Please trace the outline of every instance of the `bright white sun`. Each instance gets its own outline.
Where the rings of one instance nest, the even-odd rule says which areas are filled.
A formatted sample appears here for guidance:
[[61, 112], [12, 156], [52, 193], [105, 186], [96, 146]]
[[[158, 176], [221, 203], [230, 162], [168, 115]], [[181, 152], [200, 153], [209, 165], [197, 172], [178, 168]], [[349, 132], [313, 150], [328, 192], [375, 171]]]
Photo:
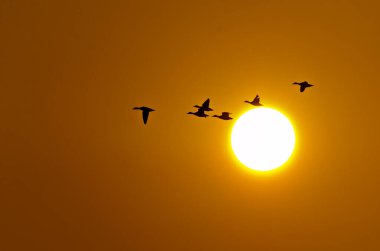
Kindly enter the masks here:
[[270, 108], [255, 108], [242, 115], [236, 122], [232, 131], [231, 140], [232, 148], [237, 158], [245, 165], [251, 169], [263, 171], [271, 170], [280, 166], [289, 159], [292, 153], [295, 145], [295, 133], [291, 123], [282, 113]]

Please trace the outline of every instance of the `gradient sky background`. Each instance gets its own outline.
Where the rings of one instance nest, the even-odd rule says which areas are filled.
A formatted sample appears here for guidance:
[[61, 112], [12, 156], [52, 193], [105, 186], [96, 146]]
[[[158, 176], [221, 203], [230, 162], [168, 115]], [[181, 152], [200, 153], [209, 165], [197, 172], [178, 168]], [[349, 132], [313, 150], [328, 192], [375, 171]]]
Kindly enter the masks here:
[[[0, 112], [0, 204], [0, 245], [2, 250], [308, 250], [380, 250], [380, 223], [379, 116], [380, 22], [378, 1], [276, 1], [270, 0], [252, 1], [25, 1], [1, 0], [0, 5]], [[203, 119], [185, 114], [209, 97], [215, 112], [230, 111], [235, 118], [252, 108], [243, 100], [252, 99], [259, 92], [264, 105], [278, 109], [289, 117], [297, 132], [297, 147], [289, 162], [278, 171], [262, 175], [248, 170], [237, 161], [231, 150], [229, 138], [234, 121], [223, 121], [213, 118]], [[131, 109], [142, 104], [158, 110], [152, 113], [146, 126], [142, 122], [141, 113]], [[316, 85], [301, 94], [291, 82], [304, 80]]]

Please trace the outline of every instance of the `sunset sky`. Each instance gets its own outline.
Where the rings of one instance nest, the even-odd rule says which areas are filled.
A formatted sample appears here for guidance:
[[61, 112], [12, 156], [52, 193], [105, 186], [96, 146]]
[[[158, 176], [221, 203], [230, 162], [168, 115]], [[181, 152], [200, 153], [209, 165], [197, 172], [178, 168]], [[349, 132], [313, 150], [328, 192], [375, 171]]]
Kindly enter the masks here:
[[[288, 0], [273, 0], [115, 1], [74, 0], [44, 1], [0, 0], [0, 249], [5, 251], [22, 250], [53, 250], [214, 251], [259, 251], [380, 250], [380, 159], [379, 81], [380, 59], [380, 2], [361, 0]], [[263, 173], [252, 171], [241, 164], [233, 154], [230, 141], [231, 130], [237, 118], [253, 107], [242, 101], [251, 99], [260, 94], [262, 104], [282, 112], [293, 124], [296, 134], [296, 149], [287, 163], [277, 170]], [[199, 118], [186, 114], [208, 98], [215, 113], [230, 111], [234, 120], [225, 121], [214, 118]], [[141, 111], [132, 110], [136, 105], [154, 108], [146, 125], [142, 123]], [[292, 83], [306, 80], [315, 85], [302, 93]]]

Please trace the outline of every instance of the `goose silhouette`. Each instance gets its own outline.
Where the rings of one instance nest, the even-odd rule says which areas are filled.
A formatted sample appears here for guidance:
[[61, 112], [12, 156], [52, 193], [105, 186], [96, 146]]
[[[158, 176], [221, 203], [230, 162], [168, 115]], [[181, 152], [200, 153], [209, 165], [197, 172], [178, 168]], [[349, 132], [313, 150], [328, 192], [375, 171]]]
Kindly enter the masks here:
[[193, 113], [195, 112], [189, 112], [186, 114], [191, 114], [199, 117], [203, 117], [205, 118], [210, 115], [205, 114], [204, 111], [205, 111], [204, 108], [198, 108], [197, 112]]
[[309, 87], [310, 87], [314, 86], [310, 84], [306, 81], [299, 83], [298, 82], [294, 82], [293, 85], [300, 85], [300, 92], [304, 92], [305, 89]]
[[234, 118], [232, 118], [228, 115], [232, 113], [226, 112], [222, 112], [222, 114], [220, 115], [214, 115], [211, 117], [216, 117], [223, 120], [230, 120]]
[[212, 111], [214, 110], [209, 107], [210, 101], [209, 97], [202, 105], [203, 106], [196, 105], [193, 107], [200, 108], [201, 108], [205, 111]]
[[148, 107], [143, 106], [141, 107], [135, 107], [132, 109], [137, 110], [142, 110], [143, 121], [145, 125], [147, 123], [148, 117], [150, 112], [155, 111], [155, 110]]
[[254, 101], [249, 102], [251, 101], [243, 101], [245, 102], [255, 106], [264, 106], [260, 103], [260, 99], [259, 95], [255, 95], [257, 96], [252, 100]]

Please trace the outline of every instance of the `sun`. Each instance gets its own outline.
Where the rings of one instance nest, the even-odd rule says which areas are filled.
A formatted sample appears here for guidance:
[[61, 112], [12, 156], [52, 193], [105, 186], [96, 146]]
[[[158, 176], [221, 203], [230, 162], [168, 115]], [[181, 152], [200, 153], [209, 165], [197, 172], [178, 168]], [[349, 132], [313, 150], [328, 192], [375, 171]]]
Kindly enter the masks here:
[[242, 115], [236, 122], [233, 128], [231, 136], [231, 143], [233, 151], [238, 159], [247, 167], [254, 170], [265, 171], [274, 169], [285, 163], [289, 158], [294, 150], [295, 142], [295, 133], [291, 122], [280, 112], [271, 108], [263, 108], [255, 108]]

